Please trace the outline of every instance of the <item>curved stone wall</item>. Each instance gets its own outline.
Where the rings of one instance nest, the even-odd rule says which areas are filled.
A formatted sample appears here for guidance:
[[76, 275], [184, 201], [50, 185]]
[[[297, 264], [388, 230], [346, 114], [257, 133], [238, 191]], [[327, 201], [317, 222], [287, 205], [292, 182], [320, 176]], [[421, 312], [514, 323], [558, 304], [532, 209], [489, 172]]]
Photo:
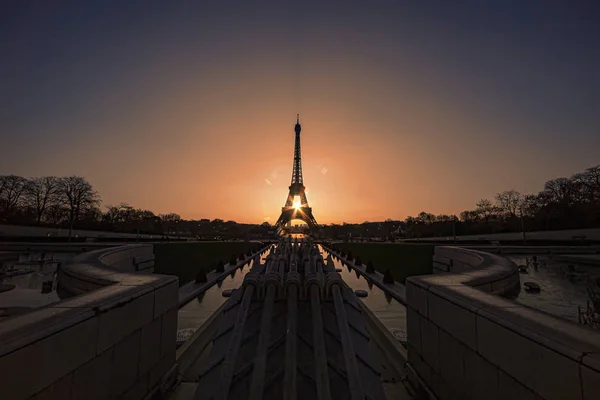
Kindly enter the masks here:
[[[516, 264], [509, 259], [496, 255], [476, 250], [447, 246], [436, 246], [434, 256], [434, 272], [449, 272], [453, 274], [452, 280], [458, 279], [464, 284], [488, 292], [499, 295], [510, 295], [520, 290], [520, 276]], [[443, 280], [450, 279], [446, 276]]]
[[110, 398], [122, 396], [133, 399], [141, 399], [160, 385], [174, 368], [177, 319], [178, 277], [134, 272], [152, 263], [152, 245], [132, 245], [99, 250], [76, 256], [59, 269], [59, 283], [61, 287], [76, 296], [0, 323], [0, 384], [2, 395], [12, 399], [23, 399], [40, 396], [55, 398]]
[[455, 247], [438, 246], [435, 252], [434, 260], [437, 271], [447, 273], [408, 278], [406, 282], [408, 343], [408, 356], [409, 364], [433, 393], [440, 399], [481, 398], [516, 399], [595, 399], [600, 397], [600, 332], [519, 304], [494, 294], [507, 294], [520, 285], [516, 266], [507, 259], [488, 253]]
[[78, 295], [117, 283], [125, 283], [133, 279], [139, 280], [139, 277], [129, 275], [138, 272], [150, 272], [154, 262], [153, 245], [149, 244], [122, 246], [96, 250], [80, 254], [70, 259], [60, 266], [58, 273], [58, 284], [60, 292], [65, 292], [69, 295]]

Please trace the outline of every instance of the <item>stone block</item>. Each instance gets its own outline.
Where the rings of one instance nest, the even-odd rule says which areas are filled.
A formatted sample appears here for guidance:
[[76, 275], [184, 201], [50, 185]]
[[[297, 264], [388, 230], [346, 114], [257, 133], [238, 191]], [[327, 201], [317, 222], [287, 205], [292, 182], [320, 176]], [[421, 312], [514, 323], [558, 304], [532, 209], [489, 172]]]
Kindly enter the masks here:
[[470, 349], [464, 353], [464, 390], [468, 397], [474, 399], [483, 399], [496, 398], [498, 386], [498, 368], [487, 360], [482, 357]]
[[439, 373], [440, 369], [439, 350], [439, 336], [438, 334], [439, 328], [434, 324], [425, 318], [421, 318], [421, 335], [422, 347], [421, 354], [426, 361], [432, 368], [433, 372]]
[[162, 358], [165, 355], [175, 351], [176, 345], [178, 308], [176, 307], [168, 311], [163, 314], [161, 318], [162, 319], [161, 338], [161, 349], [160, 354]]
[[118, 396], [122, 394], [137, 381], [142, 330], [141, 329], [128, 336], [123, 340], [116, 344], [113, 349], [113, 355], [111, 371], [110, 394], [111, 397]]
[[591, 369], [596, 371], [600, 371], [600, 354], [596, 353], [590, 353], [592, 354], [587, 354], [582, 358], [581, 363], [581, 364], [591, 368]]
[[406, 297], [407, 305], [416, 310], [420, 314], [426, 317], [428, 316], [427, 294], [427, 290], [423, 287], [416, 284], [413, 279], [406, 279]]
[[161, 384], [162, 380], [172, 367], [175, 363], [175, 350], [170, 353], [165, 354], [155, 366], [150, 370], [149, 377], [149, 392], [157, 386]]
[[600, 396], [600, 372], [580, 364], [581, 372], [581, 380], [583, 396], [583, 399], [586, 400], [598, 399]]
[[498, 397], [502, 399], [543, 400], [542, 398], [525, 386], [511, 377], [501, 370], [499, 370], [498, 373], [499, 382], [498, 393]]
[[113, 284], [86, 294], [70, 298], [54, 304], [50, 307], [58, 309], [92, 309], [98, 313], [102, 313], [121, 306], [152, 291], [152, 287], [137, 287], [125, 286], [117, 284]]
[[450, 399], [449, 394], [444, 392], [443, 381], [439, 373], [435, 373], [432, 368], [429, 376], [429, 380], [427, 383], [428, 388], [436, 395], [438, 399], [443, 400]]
[[436, 394], [439, 400], [461, 400], [467, 398], [464, 392], [464, 386], [458, 385], [454, 382], [448, 381], [441, 375], [438, 377], [432, 379], [434, 385], [432, 388]]
[[150, 369], [153, 366], [159, 361], [161, 348], [162, 322], [162, 318], [156, 318], [149, 324], [142, 328], [141, 346], [140, 350], [139, 371], [139, 376], [146, 374]]
[[113, 348], [110, 348], [74, 371], [73, 384], [73, 399], [107, 399], [109, 396], [109, 392], [113, 353]]
[[446, 298], [439, 296], [432, 292], [428, 292], [429, 316], [429, 320], [451, 335], [453, 337], [474, 350], [477, 350], [476, 314], [472, 311], [452, 302]]
[[[118, 278], [119, 284], [125, 286], [140, 286], [148, 288], [151, 290], [154, 290], [153, 286], [161, 281], [163, 279], [158, 275], [151, 274], [143, 272], [145, 273], [119, 273]], [[168, 277], [172, 279], [177, 279], [174, 277]]]
[[73, 373], [69, 373], [69, 374], [62, 378], [31, 398], [33, 400], [68, 400], [72, 398], [72, 393]]
[[526, 307], [520, 306], [516, 307], [502, 307], [491, 309], [479, 310], [478, 314], [486, 319], [504, 327], [520, 335], [554, 350], [574, 360], [580, 360], [586, 353], [591, 355], [583, 358], [584, 365], [587, 359], [593, 359], [593, 353], [600, 353], [600, 336], [597, 332], [582, 325], [573, 323], [564, 319]]
[[95, 316], [95, 313], [90, 309], [78, 309], [63, 308], [45, 307], [12, 318], [8, 318], [0, 324], [0, 356], [7, 354], [38, 341], [74, 326]]
[[105, 311], [99, 317], [99, 330], [97, 342], [97, 352], [101, 353], [133, 332], [141, 328], [152, 321], [153, 317], [154, 297], [154, 292], [149, 292], [127, 303]]
[[425, 285], [425, 289], [429, 290], [434, 287], [442, 287], [451, 286], [464, 287], [464, 283], [469, 277], [463, 274], [457, 273], [450, 273], [446, 274], [437, 274], [423, 275], [418, 278], [421, 284]]
[[155, 290], [154, 313], [154, 318], [159, 317], [167, 311], [173, 308], [177, 308], [178, 304], [178, 300], [179, 290], [178, 280], [176, 280]]
[[444, 381], [451, 387], [458, 386], [462, 387], [465, 379], [464, 364], [465, 352], [472, 351], [460, 342], [441, 329], [438, 330], [439, 343], [439, 352], [440, 374]]
[[137, 380], [132, 387], [127, 390], [123, 396], [124, 399], [131, 400], [140, 400], [145, 398], [149, 391], [149, 385], [148, 387], [149, 379], [149, 374], [146, 374]]
[[581, 390], [579, 378], [579, 366], [577, 362], [537, 342], [523, 336], [505, 327], [478, 316], [477, 322], [478, 345], [480, 354], [509, 375], [545, 399], [565, 399], [577, 396], [581, 397]]
[[419, 315], [417, 311], [410, 307], [406, 307], [407, 329], [407, 339], [409, 344], [420, 354], [422, 353], [421, 338], [420, 319], [424, 318]]
[[408, 361], [418, 375], [423, 381], [426, 385], [430, 385], [431, 381], [432, 369], [418, 352], [409, 345], [408, 348]]
[[[94, 357], [95, 353], [95, 343], [94, 339], [97, 333], [98, 323], [97, 318], [91, 318], [76, 325], [54, 334], [0, 358], [0, 367], [3, 382], [1, 390], [2, 394], [8, 398], [26, 398], [41, 391], [68, 374]], [[33, 369], [31, 362], [36, 363]]]

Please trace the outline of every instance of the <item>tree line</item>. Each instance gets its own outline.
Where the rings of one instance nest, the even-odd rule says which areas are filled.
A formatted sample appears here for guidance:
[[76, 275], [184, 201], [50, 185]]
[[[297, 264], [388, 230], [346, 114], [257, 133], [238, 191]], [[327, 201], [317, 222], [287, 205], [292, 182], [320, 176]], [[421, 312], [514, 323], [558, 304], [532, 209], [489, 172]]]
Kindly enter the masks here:
[[541, 191], [535, 194], [523, 194], [513, 189], [498, 193], [494, 199], [482, 199], [477, 202], [474, 209], [462, 211], [459, 215], [436, 215], [424, 211], [413, 217], [409, 217], [404, 220], [404, 229], [408, 237], [444, 236], [529, 231], [573, 229], [594, 228], [600, 227], [600, 164], [586, 169], [567, 178], [563, 177], [547, 181]]
[[[370, 237], [405, 237], [410, 238], [546, 230], [593, 228], [600, 227], [600, 164], [566, 178], [558, 178], [546, 182], [542, 190], [536, 194], [522, 194], [515, 190], [508, 190], [498, 193], [494, 199], [482, 199], [477, 202], [474, 209], [464, 211], [456, 215], [437, 215], [423, 211], [416, 216], [409, 216], [404, 221], [366, 222], [359, 224], [323, 225], [320, 234], [329, 237], [361, 236]], [[183, 220], [177, 213], [155, 214], [149, 210], [139, 209], [125, 203], [105, 206], [105, 212], [101, 208], [102, 201], [99, 194], [85, 178], [75, 176], [28, 178], [12, 175], [0, 176], [0, 224], [32, 225], [95, 230], [163, 235], [168, 234], [181, 234], [193, 236], [216, 236], [265, 235], [273, 230], [267, 222], [260, 225], [239, 223], [219, 219]]]
[[415, 216], [409, 216], [404, 221], [387, 219], [383, 222], [365, 222], [357, 224], [337, 224], [323, 225], [321, 230], [322, 236], [336, 239], [355, 238], [406, 238], [451, 237], [455, 235], [475, 235], [495, 233], [592, 228], [600, 228], [600, 165], [589, 168], [568, 178], [559, 178], [547, 181], [541, 191], [535, 194], [522, 194], [513, 189], [498, 193], [494, 199], [480, 199], [473, 209], [463, 211], [457, 215], [435, 214], [424, 211]]
[[149, 210], [136, 208], [128, 204], [106, 205], [103, 212], [101, 206], [102, 200], [99, 194], [85, 178], [76, 176], [64, 177], [56, 177], [52, 176], [29, 178], [13, 175], [0, 175], [0, 223], [5, 224], [67, 228], [71, 231], [75, 227], [79, 229], [159, 235], [185, 235], [190, 236], [213, 235], [232, 236], [237, 235], [260, 234], [269, 226], [259, 225], [239, 224], [234, 221], [224, 221], [220, 219], [208, 220], [184, 220], [177, 213], [155, 214]]
[[43, 224], [59, 226], [66, 225], [72, 230], [75, 221], [96, 218], [99, 214], [99, 206], [101, 199], [90, 183], [83, 178], [74, 176], [66, 177], [55, 177], [51, 176], [28, 179], [20, 176], [12, 175], [0, 176], [0, 222], [9, 223], [39, 225]]

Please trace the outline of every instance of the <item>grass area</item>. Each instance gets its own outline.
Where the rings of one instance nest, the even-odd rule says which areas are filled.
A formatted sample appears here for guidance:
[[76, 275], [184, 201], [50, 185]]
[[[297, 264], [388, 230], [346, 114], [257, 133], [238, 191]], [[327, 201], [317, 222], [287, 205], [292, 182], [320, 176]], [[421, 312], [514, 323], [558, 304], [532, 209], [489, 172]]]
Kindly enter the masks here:
[[403, 283], [407, 277], [417, 275], [432, 274], [434, 246], [425, 244], [394, 244], [372, 243], [337, 243], [333, 246], [342, 251], [352, 253], [353, 258], [359, 256], [364, 266], [371, 260], [375, 269], [383, 274], [388, 267], [395, 281]]
[[234, 255], [238, 258], [241, 252], [246, 253], [249, 249], [254, 250], [263, 246], [255, 242], [250, 243], [242, 242], [205, 242], [187, 243], [174, 243], [154, 244], [155, 262], [154, 273], [177, 275], [179, 278], [179, 282], [180, 286], [195, 279], [197, 274], [202, 270], [205, 272], [213, 271], [221, 260], [226, 265]]

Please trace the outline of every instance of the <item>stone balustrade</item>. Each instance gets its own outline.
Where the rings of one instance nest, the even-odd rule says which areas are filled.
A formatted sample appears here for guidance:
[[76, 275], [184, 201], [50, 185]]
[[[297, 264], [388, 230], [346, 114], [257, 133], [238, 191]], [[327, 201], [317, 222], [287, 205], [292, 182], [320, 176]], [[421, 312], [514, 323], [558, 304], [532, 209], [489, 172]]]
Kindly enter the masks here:
[[175, 354], [178, 296], [178, 277], [135, 272], [139, 266], [152, 264], [153, 245], [130, 245], [98, 250], [78, 255], [59, 268], [58, 279], [60, 288], [76, 296], [28, 313], [8, 319], [0, 325], [0, 391], [2, 398], [18, 399], [35, 398], [85, 399], [122, 397], [130, 399], [140, 399], [159, 388], [168, 386], [168, 380], [175, 368]]
[[522, 305], [498, 295], [510, 293], [520, 285], [516, 265], [507, 259], [492, 254], [455, 247], [437, 246], [434, 259], [436, 272], [451, 272], [408, 278], [406, 282], [408, 351], [409, 365], [423, 383], [440, 399], [579, 399], [600, 399], [600, 332]]

